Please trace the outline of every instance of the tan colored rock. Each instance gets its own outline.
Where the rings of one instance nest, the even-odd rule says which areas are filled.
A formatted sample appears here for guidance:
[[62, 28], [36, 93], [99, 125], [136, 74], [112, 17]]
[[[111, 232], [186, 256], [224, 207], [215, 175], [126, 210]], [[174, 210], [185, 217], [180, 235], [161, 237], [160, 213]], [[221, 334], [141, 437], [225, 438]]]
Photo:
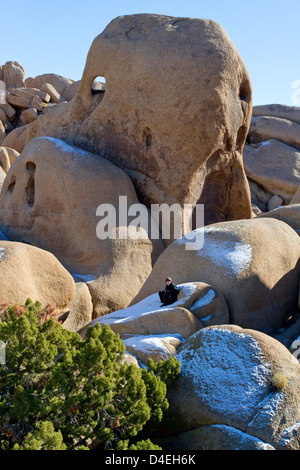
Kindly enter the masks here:
[[300, 152], [293, 148], [279, 141], [272, 139], [260, 144], [253, 144], [245, 145], [244, 150], [244, 164], [246, 173], [248, 178], [260, 185], [273, 195], [276, 194], [282, 197], [285, 202], [290, 202], [300, 184]]
[[300, 107], [293, 106], [289, 106], [278, 104], [271, 104], [267, 105], [263, 105], [255, 106], [254, 105], [252, 114], [254, 117], [261, 116], [267, 116], [276, 117], [289, 120], [300, 124]]
[[[9, 166], [18, 158], [19, 154], [15, 149], [7, 147], [0, 147], [0, 154], [4, 153], [8, 156], [9, 162]], [[5, 157], [4, 157], [5, 159], [7, 158]]]
[[0, 145], [4, 139], [5, 139], [6, 135], [5, 127], [4, 126], [1, 120], [0, 123]]
[[119, 238], [117, 225], [116, 239], [112, 236], [102, 240], [97, 236], [97, 226], [100, 220], [97, 210], [98, 206], [104, 203], [116, 208], [116, 223], [119, 219], [119, 195], [126, 196], [128, 207], [139, 202], [130, 179], [123, 171], [108, 161], [98, 156], [68, 145], [61, 140], [43, 137], [31, 141], [10, 168], [0, 196], [0, 220], [1, 230], [11, 239], [29, 242], [53, 253], [66, 268], [80, 280], [88, 283], [94, 307], [94, 317], [126, 307], [137, 293], [152, 270], [152, 265], [163, 249], [160, 240], [151, 242], [146, 233], [144, 238], [135, 240], [127, 237], [127, 226], [124, 240]]
[[289, 120], [276, 117], [262, 116], [257, 117], [253, 117], [251, 123], [248, 135], [248, 139], [250, 143], [259, 143], [273, 139], [277, 140], [295, 148], [300, 150], [300, 124], [298, 124]]
[[75, 284], [75, 294], [73, 299], [69, 306], [69, 313], [67, 319], [63, 323], [63, 327], [71, 331], [76, 332], [92, 320], [93, 306], [91, 296], [87, 285], [83, 282], [79, 282]]
[[80, 85], [80, 80], [77, 81], [72, 83], [65, 89], [63, 99], [64, 97], [65, 101], [71, 101], [71, 99], [73, 99], [77, 92]]
[[63, 101], [65, 101], [57, 91], [54, 87], [54, 86], [48, 83], [44, 83], [41, 88], [41, 90], [48, 94], [50, 96], [50, 100], [55, 103], [65, 102]]
[[29, 108], [23, 111], [22, 111], [18, 120], [18, 125], [20, 125], [22, 126], [34, 121], [38, 116], [38, 111], [34, 108]]
[[[77, 80], [79, 81], [74, 82], [64, 91], [63, 96], [64, 100], [69, 101], [74, 98], [79, 88], [81, 81], [82, 80]], [[91, 89], [93, 94], [94, 93], [100, 93], [105, 92], [105, 84], [97, 81], [95, 80], [92, 85]]]
[[139, 364], [136, 358], [133, 356], [125, 352], [122, 358], [122, 363], [127, 363], [128, 365], [132, 364], [136, 366], [137, 367], [139, 367]]
[[19, 153], [21, 153], [24, 148], [25, 144], [28, 140], [28, 138], [29, 126], [32, 124], [29, 124], [16, 128], [9, 133], [2, 142], [1, 146], [6, 147], [8, 147], [13, 149]]
[[6, 112], [2, 109], [0, 107], [0, 120], [4, 126], [6, 123], [7, 117]]
[[287, 206], [279, 207], [270, 211], [260, 215], [259, 217], [264, 218], [273, 218], [284, 222], [292, 228], [300, 235], [300, 204], [292, 204]]
[[[53, 108], [32, 125], [29, 138], [45, 135], [62, 138], [72, 144], [96, 153], [129, 171], [134, 171], [146, 176], [164, 192], [181, 204], [205, 203], [206, 223], [217, 220], [251, 218], [250, 192], [243, 168], [242, 151], [250, 123], [252, 108], [250, 79], [247, 71], [236, 49], [220, 25], [210, 20], [192, 19], [142, 14], [115, 18], [93, 42], [89, 52], [79, 89], [75, 97], [63, 107]], [[90, 92], [96, 76], [105, 76], [107, 90], [103, 96]], [[149, 202], [148, 193], [142, 192], [143, 199]]]
[[28, 297], [34, 301], [39, 300], [43, 306], [50, 304], [54, 306], [58, 310], [63, 310], [68, 307], [75, 294], [75, 284], [73, 278], [52, 254], [39, 248], [23, 243], [7, 241], [0, 241], [0, 283], [1, 287], [0, 300], [1, 303], [18, 304], [24, 305]]
[[2, 102], [0, 105], [0, 109], [4, 111], [6, 114], [10, 122], [12, 122], [15, 118], [16, 114], [16, 110], [8, 103], [7, 102], [3, 104]]
[[277, 208], [282, 205], [284, 201], [283, 200], [281, 197], [276, 194], [272, 196], [268, 202], [268, 206], [267, 207], [268, 211], [272, 211], [272, 210]]
[[175, 354], [178, 346], [182, 343], [184, 339], [178, 335], [177, 336], [167, 335], [141, 335], [128, 338], [123, 340], [126, 348], [126, 351], [136, 357], [143, 365], [147, 365], [149, 359], [151, 358], [154, 362], [163, 361], [167, 360], [171, 356]]
[[290, 205], [299, 204], [300, 202], [300, 185], [297, 189], [297, 190], [290, 202]]
[[[0, 165], [0, 192], [2, 187], [2, 186], [6, 176], [6, 174], [2, 167]], [[2, 235], [3, 237], [3, 235], [0, 231], [0, 240], [4, 238], [1, 238]]]
[[255, 217], [260, 214], [263, 213], [261, 209], [254, 203], [251, 204], [252, 209], [253, 217]]
[[27, 88], [36, 88], [41, 89], [44, 83], [48, 83], [52, 85], [57, 91], [62, 96], [65, 91], [73, 82], [73, 80], [66, 78], [54, 73], [50, 73], [46, 74], [39, 75], [34, 78], [30, 77], [26, 78], [25, 83]]
[[[254, 330], [246, 330], [234, 325], [225, 325], [218, 327], [211, 327], [203, 329], [184, 342], [179, 348], [176, 355], [181, 364], [181, 378], [175, 389], [171, 390], [168, 396], [171, 414], [177, 416], [183, 430], [191, 430], [208, 423], [225, 425], [252, 436], [277, 449], [299, 449], [300, 439], [300, 402], [299, 398], [300, 384], [300, 365], [284, 346], [269, 336]], [[281, 389], [273, 386], [273, 379], [276, 373], [286, 381], [285, 387]]]
[[272, 194], [267, 191], [261, 186], [254, 182], [250, 180], [249, 179], [249, 184], [251, 195], [251, 200], [252, 204], [254, 204], [261, 210], [259, 211], [265, 212], [267, 209], [268, 203], [272, 196]]
[[211, 286], [207, 284], [203, 283], [196, 283], [202, 285], [201, 294], [199, 293], [196, 301], [190, 306], [190, 310], [193, 315], [200, 320], [202, 325], [207, 326], [224, 324], [229, 323], [230, 318], [226, 302], [224, 297], [222, 293], [218, 291]]
[[82, 329], [81, 334], [84, 335], [88, 326], [93, 326], [97, 323], [103, 324], [107, 324], [124, 339], [129, 335], [137, 336], [142, 335], [180, 335], [185, 339], [199, 329], [212, 324], [222, 324], [224, 321], [229, 322], [229, 316], [226, 304], [222, 294], [213, 289], [209, 285], [199, 282], [193, 282], [178, 285], [179, 292], [178, 297], [176, 302], [168, 306], [162, 307], [158, 293], [153, 294], [139, 302], [132, 305], [124, 309], [112, 312], [93, 321], [91, 324]]
[[250, 220], [243, 220], [219, 223], [199, 229], [173, 243], [165, 249], [156, 262], [150, 275], [133, 303], [137, 303], [161, 289], [161, 284], [166, 276], [171, 276], [177, 284], [193, 282], [205, 282], [224, 295], [228, 309], [231, 323], [247, 328], [251, 328], [266, 332], [270, 332], [282, 327], [286, 320], [297, 311], [298, 291], [298, 281], [300, 277], [300, 267], [299, 263], [300, 249], [300, 239], [294, 230], [285, 223], [279, 220], [259, 216]]
[[3, 67], [2, 65], [2, 78], [6, 85], [6, 89], [10, 89], [14, 88], [23, 87], [25, 86], [25, 71], [24, 69], [18, 62], [14, 61], [7, 61]]
[[8, 171], [11, 164], [8, 151], [7, 150], [5, 147], [0, 147], [0, 166], [5, 173], [5, 175]]
[[40, 97], [43, 101], [43, 102], [47, 103], [50, 101], [50, 97], [48, 93], [45, 91], [35, 88], [22, 88], [20, 89], [31, 93]]
[[35, 108], [39, 111], [43, 111], [43, 101], [41, 97], [25, 90], [26, 89], [15, 89], [8, 93], [6, 98], [9, 104], [15, 107], [20, 109]]
[[[108, 324], [113, 331], [125, 339], [127, 335], [142, 335], [146, 337], [149, 335], [162, 335], [166, 334], [173, 335], [180, 335], [184, 338], [187, 338], [203, 327], [199, 320], [189, 311], [182, 307], [174, 307], [170, 306], [155, 311], [151, 310], [145, 314], [133, 312], [132, 306], [122, 310], [116, 311], [100, 317], [94, 320], [79, 331], [80, 334], [84, 339], [87, 328], [94, 325], [99, 322], [101, 325]], [[130, 315], [124, 319], [121, 315], [126, 311]], [[117, 320], [123, 318], [121, 322]]]

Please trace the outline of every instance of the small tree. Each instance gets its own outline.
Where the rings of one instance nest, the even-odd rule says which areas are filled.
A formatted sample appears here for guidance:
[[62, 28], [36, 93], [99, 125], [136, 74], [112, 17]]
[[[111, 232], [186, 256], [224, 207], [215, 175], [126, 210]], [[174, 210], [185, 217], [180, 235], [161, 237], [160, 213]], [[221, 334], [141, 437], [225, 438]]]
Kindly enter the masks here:
[[122, 362], [125, 346], [118, 336], [107, 325], [102, 327], [98, 324], [88, 329], [85, 341], [79, 335], [63, 328], [57, 320], [53, 311], [46, 313], [39, 302], [33, 303], [29, 298], [24, 307], [8, 307], [1, 313], [0, 330], [0, 338], [6, 345], [6, 364], [0, 365], [0, 449], [88, 449], [97, 447], [101, 449], [111, 448], [149, 448], [152, 444], [147, 440], [140, 443], [136, 442], [130, 447], [130, 439], [136, 436], [149, 420], [160, 421], [164, 412], [169, 408], [166, 398], [166, 380], [179, 373], [178, 361], [173, 358], [162, 365], [151, 364], [149, 370], [139, 368]]

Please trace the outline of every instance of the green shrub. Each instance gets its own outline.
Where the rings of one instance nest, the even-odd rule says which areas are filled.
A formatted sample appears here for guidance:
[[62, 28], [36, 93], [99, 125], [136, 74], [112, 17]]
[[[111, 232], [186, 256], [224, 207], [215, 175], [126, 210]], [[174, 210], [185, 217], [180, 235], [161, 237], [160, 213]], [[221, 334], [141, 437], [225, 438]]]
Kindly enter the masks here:
[[122, 362], [125, 346], [118, 336], [107, 325], [102, 327], [98, 324], [88, 329], [85, 341], [79, 335], [63, 328], [55, 317], [55, 312], [45, 313], [39, 302], [33, 303], [29, 298], [24, 307], [8, 307], [1, 313], [0, 330], [0, 338], [6, 345], [6, 364], [0, 366], [0, 449], [89, 449], [93, 448], [106, 449], [130, 446], [145, 448], [152, 445], [147, 439], [139, 444], [137, 440], [138, 434], [147, 422], [159, 422], [168, 407], [166, 392], [168, 379], [173, 380], [180, 368], [178, 361], [173, 358], [162, 364], [151, 364], [149, 370], [139, 368]]

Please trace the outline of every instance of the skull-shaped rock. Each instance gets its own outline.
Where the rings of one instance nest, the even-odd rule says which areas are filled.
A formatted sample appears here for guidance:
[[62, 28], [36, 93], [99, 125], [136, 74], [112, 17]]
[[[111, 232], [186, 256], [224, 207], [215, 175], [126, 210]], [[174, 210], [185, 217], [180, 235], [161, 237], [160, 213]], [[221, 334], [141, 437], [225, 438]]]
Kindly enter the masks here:
[[[127, 171], [134, 182], [142, 200], [147, 203], [176, 202], [182, 204], [205, 203], [205, 223], [251, 217], [250, 193], [242, 162], [242, 152], [250, 123], [252, 108], [251, 84], [247, 70], [233, 43], [220, 25], [214, 21], [202, 19], [177, 18], [159, 15], [139, 14], [115, 18], [92, 43], [78, 91], [72, 101], [49, 111], [30, 126], [29, 138], [45, 135], [61, 138], [71, 144], [101, 155]], [[106, 88], [104, 93], [94, 94], [92, 84], [98, 76], [105, 76]]]

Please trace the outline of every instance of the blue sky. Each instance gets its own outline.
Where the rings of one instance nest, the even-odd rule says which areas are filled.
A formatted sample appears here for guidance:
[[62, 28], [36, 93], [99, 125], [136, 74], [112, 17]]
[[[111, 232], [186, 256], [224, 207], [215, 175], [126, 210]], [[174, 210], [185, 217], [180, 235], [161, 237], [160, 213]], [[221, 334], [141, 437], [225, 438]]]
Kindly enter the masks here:
[[277, 103], [300, 106], [295, 100], [296, 87], [300, 88], [300, 0], [255, 0], [244, 2], [240, 0], [154, 0], [148, 1], [126, 0], [97, 1], [93, 0], [72, 1], [68, 0], [54, 0], [42, 3], [36, 0], [16, 0], [6, 8], [5, 15], [1, 10], [1, 42], [0, 65], [9, 60], [15, 60], [22, 64], [26, 72], [26, 77], [47, 73], [56, 73], [74, 80], [80, 80], [83, 71], [87, 54], [92, 41], [106, 26], [114, 18], [121, 15], [139, 13], [154, 13], [178, 16], [213, 19], [222, 25], [234, 43], [243, 59], [250, 74], [253, 88], [253, 105]]

